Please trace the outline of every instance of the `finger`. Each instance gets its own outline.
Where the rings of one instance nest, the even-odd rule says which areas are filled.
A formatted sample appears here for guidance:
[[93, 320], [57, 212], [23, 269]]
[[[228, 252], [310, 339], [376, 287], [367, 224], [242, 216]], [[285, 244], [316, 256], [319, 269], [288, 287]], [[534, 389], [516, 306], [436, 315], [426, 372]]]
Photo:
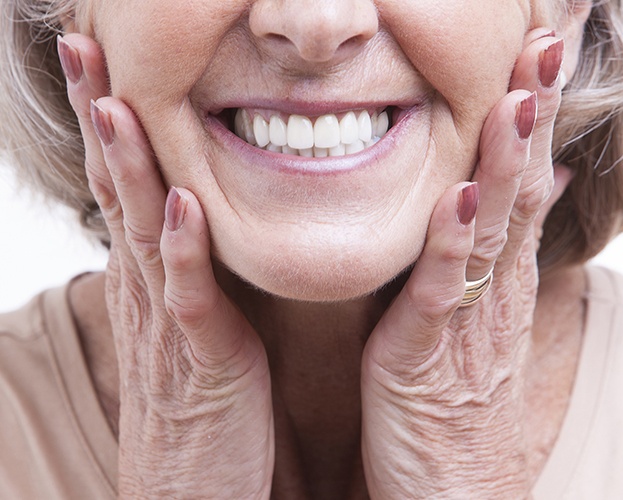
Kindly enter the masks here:
[[469, 260], [466, 271], [468, 280], [478, 280], [487, 274], [495, 264], [506, 243], [509, 219], [520, 184], [529, 160], [529, 148], [537, 113], [537, 95], [524, 90], [518, 90], [508, 94], [493, 109], [484, 125], [480, 145], [480, 161], [472, 178], [480, 187], [480, 202], [476, 224], [474, 248]]
[[[161, 253], [166, 273], [165, 294], [165, 304], [169, 313], [177, 322], [180, 328], [186, 335], [197, 358], [212, 366], [218, 366], [223, 364], [245, 366], [254, 360], [247, 360], [241, 365], [233, 362], [236, 355], [244, 355], [245, 349], [241, 348], [250, 341], [259, 342], [248, 323], [222, 291], [214, 277], [211, 260], [208, 229], [204, 214], [198, 201], [189, 190], [172, 187], [169, 192], [166, 203], [166, 218], [161, 241]], [[248, 352], [263, 352], [263, 349], [254, 349]]]
[[133, 112], [121, 101], [112, 97], [105, 97], [91, 103], [91, 114], [95, 129], [101, 141], [105, 164], [109, 171], [122, 209], [123, 223], [121, 227], [115, 226], [118, 240], [124, 237], [128, 245], [153, 298], [161, 297], [164, 284], [164, 274], [160, 254], [160, 240], [164, 218], [164, 210], [166, 195], [165, 188], [148, 141]]
[[378, 324], [369, 343], [372, 359], [382, 366], [396, 366], [396, 359], [403, 361], [402, 366], [414, 367], [423, 362], [437, 346], [441, 332], [461, 302], [465, 289], [465, 266], [473, 248], [474, 220], [479, 201], [479, 186], [474, 183], [461, 183], [448, 190], [439, 201], [432, 216], [425, 246], [405, 286]]
[[547, 216], [555, 204], [563, 194], [570, 183], [574, 176], [574, 172], [567, 166], [560, 164], [554, 164], [554, 185], [550, 195], [540, 208], [535, 221], [535, 236], [537, 240], [541, 240], [543, 225]]
[[[538, 93], [539, 111], [536, 127], [553, 127], [560, 103], [561, 97], [560, 91], [564, 82], [561, 70], [564, 58], [564, 40], [551, 36], [547, 36], [538, 39], [528, 45], [520, 55], [516, 63], [510, 83], [509, 91], [522, 89]], [[536, 136], [533, 142], [538, 143]]]
[[60, 61], [66, 76], [68, 98], [78, 119], [85, 150], [85, 163], [91, 189], [99, 204], [114, 210], [115, 202], [114, 190], [112, 182], [105, 167], [100, 142], [96, 134], [91, 120], [90, 109], [90, 101], [108, 94], [108, 79], [103, 56], [99, 45], [91, 39], [85, 36], [77, 34], [70, 34], [56, 38]]
[[523, 243], [528, 238], [533, 238], [535, 234], [534, 221], [542, 206], [549, 197], [554, 184], [552, 160], [552, 146], [554, 123], [560, 106], [562, 82], [560, 78], [564, 52], [564, 41], [549, 36], [537, 40], [526, 48], [518, 60], [511, 82], [511, 87], [518, 87], [536, 91], [539, 99], [539, 110], [530, 148], [530, 161], [523, 177], [510, 219], [507, 248], [500, 260], [501, 266], [514, 266]]

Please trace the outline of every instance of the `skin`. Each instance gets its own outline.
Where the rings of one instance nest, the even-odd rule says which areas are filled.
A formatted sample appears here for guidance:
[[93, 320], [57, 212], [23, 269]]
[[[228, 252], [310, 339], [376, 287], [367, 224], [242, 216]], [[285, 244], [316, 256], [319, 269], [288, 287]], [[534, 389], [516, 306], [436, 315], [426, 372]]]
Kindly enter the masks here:
[[[539, 83], [538, 58], [557, 41], [542, 25], [577, 35], [590, 6], [578, 7], [564, 25], [554, 18], [552, 4], [505, 1], [406, 2], [355, 0], [305, 9], [297, 1], [206, 2], [179, 5], [159, 0], [152, 2], [94, 2], [85, 6], [72, 29], [87, 34], [66, 35], [65, 40], [80, 57], [84, 74], [68, 84], [69, 97], [79, 118], [87, 150], [86, 169], [113, 238], [106, 278], [93, 277], [74, 285], [71, 299], [93, 376], [120, 442], [119, 488], [121, 497], [168, 494], [217, 498], [349, 498], [526, 498], [556, 436], [570, 390], [581, 337], [583, 277], [579, 269], [566, 269], [539, 292], [535, 257], [539, 224], [570, 178], [563, 167], [553, 170], [550, 151], [553, 122], [560, 102], [560, 81], [547, 88]], [[322, 101], [338, 107], [355, 96], [357, 103], [396, 103], [425, 97], [421, 111], [374, 169], [358, 169], [333, 176], [301, 177], [271, 173], [247, 164], [222, 145], [202, 119], [206, 109], [271, 101], [277, 107]], [[457, 310], [467, 278], [479, 278], [495, 265], [493, 288], [478, 305]], [[540, 109], [533, 133], [520, 138], [515, 124], [518, 107], [536, 90]], [[476, 219], [460, 220], [460, 200], [469, 179], [478, 182], [481, 197]], [[98, 140], [91, 118], [93, 112], [113, 128], [113, 142]], [[571, 76], [579, 40], [570, 35], [565, 71]], [[104, 295], [109, 323], [88, 320]], [[558, 312], [565, 322], [540, 321], [541, 303]], [[178, 185], [180, 226], [171, 217], [175, 196], [166, 192]], [[562, 366], [551, 383], [542, 383], [553, 358]], [[416, 261], [415, 267], [376, 294], [370, 295]], [[534, 416], [546, 393], [549, 412]], [[463, 22], [466, 8], [479, 25]], [[117, 359], [118, 371], [101, 361]], [[295, 104], [278, 101], [281, 95], [290, 95]], [[528, 376], [541, 383], [526, 387]]]
[[[469, 178], [474, 168], [482, 124], [495, 103], [506, 93], [511, 72], [530, 24], [528, 3], [511, 0], [502, 3], [448, 2], [378, 2], [378, 16], [369, 0], [321, 4], [307, 22], [309, 31], [332, 40], [331, 48], [355, 35], [363, 40], [319, 57], [320, 63], [298, 55], [294, 43], [283, 44], [269, 35], [285, 31], [298, 6], [297, 2], [204, 2], [175, 6], [163, 0], [144, 8], [137, 2], [94, 2], [92, 17], [93, 33], [105, 51], [113, 95], [122, 99], [138, 114], [153, 147], [168, 185], [192, 186], [210, 222], [213, 252], [221, 262], [250, 282], [282, 297], [317, 300], [348, 299], [372, 292], [414, 262], [423, 245], [427, 224], [436, 203], [447, 187]], [[299, 103], [328, 102], [332, 109], [359, 107], [341, 103], [410, 103], [428, 94], [421, 116], [409, 130], [409, 146], [397, 147], [378, 169], [316, 180], [310, 193], [310, 180], [302, 183], [288, 177], [279, 179], [249, 167], [227, 151], [205, 129], [201, 115], [205, 110], [274, 101], [284, 95]], [[480, 26], [501, 26], [484, 36], [476, 26], [461, 28], [464, 9], [472, 11]], [[359, 9], [359, 24], [343, 26], [347, 13]], [[309, 72], [322, 76], [313, 80], [290, 75]], [[292, 104], [279, 102], [268, 106], [289, 110]], [[391, 85], [387, 85], [387, 67], [391, 64]], [[241, 61], [240, 70], [232, 70], [232, 61]], [[438, 60], [448, 61], [440, 72]], [[250, 8], [249, 21], [242, 15]], [[323, 12], [334, 15], [324, 20]]]

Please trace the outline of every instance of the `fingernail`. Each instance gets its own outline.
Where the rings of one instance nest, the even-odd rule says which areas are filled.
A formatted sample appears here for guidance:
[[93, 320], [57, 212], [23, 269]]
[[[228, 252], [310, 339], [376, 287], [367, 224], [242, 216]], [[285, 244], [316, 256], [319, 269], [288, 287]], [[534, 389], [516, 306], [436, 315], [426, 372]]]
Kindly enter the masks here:
[[528, 139], [531, 135], [536, 124], [537, 108], [537, 95], [535, 91], [531, 95], [516, 105], [515, 127], [519, 138], [523, 140]]
[[564, 40], [560, 39], [541, 52], [539, 56], [539, 61], [538, 76], [540, 84], [545, 88], [549, 88], [553, 86], [557, 80], [559, 75], [563, 60], [564, 52]]
[[468, 226], [474, 220], [479, 202], [479, 190], [478, 183], [474, 182], [466, 186], [458, 193], [457, 202], [457, 217], [459, 222], [464, 226]]
[[91, 117], [96, 133], [104, 146], [107, 147], [113, 144], [114, 137], [114, 127], [109, 113], [105, 112], [94, 100], [91, 100], [90, 107]]
[[66, 42], [61, 35], [57, 35], [57, 50], [62, 68], [68, 80], [74, 84], [78, 83], [82, 77], [83, 73], [83, 68], [78, 51]]
[[183, 225], [186, 213], [187, 201], [184, 197], [181, 196], [179, 192], [175, 187], [171, 187], [167, 197], [165, 209], [165, 225], [169, 231], [174, 232], [180, 229]]

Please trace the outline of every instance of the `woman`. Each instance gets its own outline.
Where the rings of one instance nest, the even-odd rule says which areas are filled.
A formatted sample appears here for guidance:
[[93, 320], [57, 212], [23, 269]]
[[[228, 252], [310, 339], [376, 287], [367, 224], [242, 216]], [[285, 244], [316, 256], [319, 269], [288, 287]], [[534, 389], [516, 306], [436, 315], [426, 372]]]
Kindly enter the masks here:
[[[620, 229], [623, 203], [621, 108], [621, 1], [508, 0], [395, 2], [391, 0], [175, 2], [31, 1], [3, 2], [3, 53], [11, 75], [4, 75], [2, 140], [15, 165], [51, 195], [79, 209], [83, 222], [111, 249], [106, 273], [77, 277], [64, 290], [47, 292], [22, 311], [2, 318], [2, 492], [13, 498], [357, 498], [615, 498], [623, 495], [622, 460], [620, 389], [623, 377], [613, 360], [621, 353], [621, 279], [581, 266]], [[53, 57], [56, 29], [60, 63]], [[64, 93], [78, 118], [73, 122]]]

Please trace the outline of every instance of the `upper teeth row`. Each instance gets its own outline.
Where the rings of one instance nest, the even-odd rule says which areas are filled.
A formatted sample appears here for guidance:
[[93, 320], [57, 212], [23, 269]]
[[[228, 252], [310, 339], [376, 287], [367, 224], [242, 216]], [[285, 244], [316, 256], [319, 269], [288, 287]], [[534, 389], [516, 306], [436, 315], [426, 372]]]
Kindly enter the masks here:
[[339, 120], [335, 114], [329, 114], [318, 117], [314, 123], [309, 117], [298, 115], [290, 115], [286, 123], [279, 115], [272, 115], [267, 122], [261, 114], [255, 113], [251, 118], [251, 113], [244, 109], [238, 109], [235, 118], [235, 133], [249, 143], [268, 150], [282, 153], [316, 157], [339, 156], [358, 152], [373, 144], [385, 135], [389, 127], [389, 118], [386, 111], [371, 116], [367, 110], [356, 113], [352, 111], [347, 113]]

